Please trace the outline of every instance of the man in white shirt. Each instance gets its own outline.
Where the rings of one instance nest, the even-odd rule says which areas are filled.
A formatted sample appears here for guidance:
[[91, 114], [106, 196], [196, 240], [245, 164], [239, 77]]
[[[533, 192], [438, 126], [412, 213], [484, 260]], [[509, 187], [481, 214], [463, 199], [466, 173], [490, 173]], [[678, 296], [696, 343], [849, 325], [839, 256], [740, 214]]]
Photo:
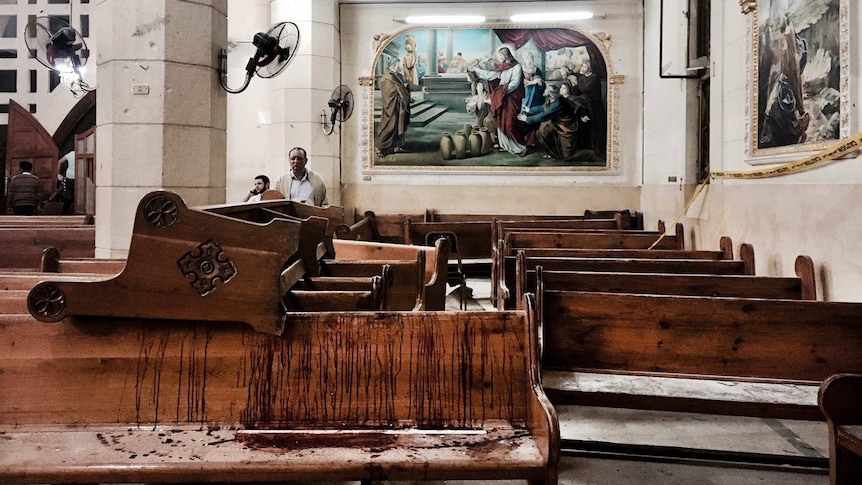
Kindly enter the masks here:
[[265, 175], [257, 175], [254, 180], [254, 187], [244, 198], [243, 202], [258, 202], [261, 200], [261, 196], [265, 191], [270, 189], [270, 182], [269, 178]]
[[291, 171], [282, 175], [276, 180], [276, 189], [282, 193], [289, 200], [309, 205], [325, 207], [329, 205], [326, 195], [326, 186], [321, 176], [315, 172], [307, 169], [307, 154], [304, 148], [295, 147], [290, 150], [289, 155]]

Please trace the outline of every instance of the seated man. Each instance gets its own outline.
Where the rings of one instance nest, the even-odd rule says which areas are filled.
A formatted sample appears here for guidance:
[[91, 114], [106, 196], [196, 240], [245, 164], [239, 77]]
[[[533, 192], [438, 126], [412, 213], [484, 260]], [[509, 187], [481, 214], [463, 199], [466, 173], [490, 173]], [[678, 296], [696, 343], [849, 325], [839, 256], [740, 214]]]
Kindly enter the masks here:
[[8, 205], [16, 215], [35, 215], [39, 204], [42, 200], [43, 188], [39, 178], [35, 175], [31, 173], [33, 169], [32, 163], [28, 161], [22, 161], [18, 164], [22, 172], [10, 179], [7, 196]]
[[261, 195], [266, 191], [270, 189], [270, 179], [265, 175], [257, 175], [254, 180], [254, 186], [252, 190], [247, 194], [243, 200], [243, 202], [259, 202], [261, 199]]

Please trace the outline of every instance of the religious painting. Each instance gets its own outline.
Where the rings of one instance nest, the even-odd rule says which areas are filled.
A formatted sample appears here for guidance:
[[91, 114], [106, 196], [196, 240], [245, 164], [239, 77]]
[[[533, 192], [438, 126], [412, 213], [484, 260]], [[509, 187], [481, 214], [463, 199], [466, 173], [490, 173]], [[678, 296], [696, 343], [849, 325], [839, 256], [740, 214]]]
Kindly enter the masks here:
[[367, 98], [373, 109], [368, 115], [368, 169], [511, 169], [607, 171], [618, 166], [615, 117], [611, 115], [615, 101], [614, 83], [621, 80], [610, 72], [606, 46], [598, 36], [571, 28], [417, 28], [378, 38]]
[[822, 149], [849, 135], [848, 76], [848, 11], [847, 0], [759, 0], [752, 13], [753, 75], [751, 80], [752, 114], [750, 141], [752, 155], [759, 156]]

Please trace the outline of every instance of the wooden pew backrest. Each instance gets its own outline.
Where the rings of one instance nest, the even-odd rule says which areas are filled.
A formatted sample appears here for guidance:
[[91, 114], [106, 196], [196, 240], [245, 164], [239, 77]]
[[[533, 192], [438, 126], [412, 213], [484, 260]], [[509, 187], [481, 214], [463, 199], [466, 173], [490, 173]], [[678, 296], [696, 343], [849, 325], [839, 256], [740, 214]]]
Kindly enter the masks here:
[[544, 291], [541, 298], [545, 348], [544, 359], [547, 367], [560, 370], [589, 369], [727, 376], [804, 381], [819, 381], [833, 374], [844, 372], [862, 372], [862, 354], [846, 350], [862, 347], [862, 332], [858, 324], [862, 314], [862, 304], [858, 303], [688, 296], [642, 295], [561, 291]]

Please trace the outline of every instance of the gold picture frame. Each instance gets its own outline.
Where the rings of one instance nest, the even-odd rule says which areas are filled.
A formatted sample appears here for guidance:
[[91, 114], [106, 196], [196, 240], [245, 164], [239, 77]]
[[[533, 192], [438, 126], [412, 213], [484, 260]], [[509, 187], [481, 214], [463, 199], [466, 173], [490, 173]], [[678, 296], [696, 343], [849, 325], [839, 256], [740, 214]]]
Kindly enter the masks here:
[[[610, 38], [605, 34], [588, 32], [569, 26], [482, 25], [478, 26], [415, 26], [394, 33], [376, 35], [374, 41], [375, 53], [370, 76], [360, 77], [361, 97], [366, 108], [362, 119], [363, 173], [386, 173], [428, 171], [541, 171], [603, 173], [619, 171], [619, 96], [624, 77], [614, 73], [609, 54]], [[529, 86], [525, 86], [520, 113], [535, 117], [513, 122], [533, 130], [535, 138], [518, 140], [527, 150], [522, 154], [493, 134], [509, 134], [500, 125], [512, 126], [513, 108], [504, 109], [506, 94], [500, 95], [498, 67], [507, 62], [492, 58], [505, 48], [515, 58], [524, 80], [542, 79], [528, 94]], [[577, 142], [561, 127], [567, 137], [558, 145], [553, 145], [555, 132], [547, 126], [539, 139], [539, 130], [547, 120], [540, 121], [552, 103], [537, 105], [545, 100], [547, 86], [553, 85], [557, 92], [566, 80], [571, 87], [580, 79], [579, 98], [566, 106], [582, 107], [579, 126], [603, 126], [599, 131], [580, 130], [585, 135]], [[484, 106], [477, 91], [484, 92], [489, 111], [483, 119], [475, 106]], [[600, 101], [586, 99], [587, 86], [599, 87]], [[562, 65], [580, 67], [580, 73], [561, 70]], [[409, 105], [407, 127], [398, 113], [405, 114], [405, 105]], [[460, 138], [449, 145], [447, 136]], [[433, 53], [437, 62], [427, 62]], [[492, 105], [494, 96], [499, 96], [496, 106]], [[490, 118], [498, 123], [485, 123]]]
[[840, 139], [850, 136], [851, 114], [849, 100], [849, 0], [816, 0], [809, 2], [789, 2], [785, 0], [758, 0], [756, 8], [749, 10], [751, 51], [749, 86], [750, 95], [748, 144], [751, 164], [771, 163], [777, 156], [820, 150]]

